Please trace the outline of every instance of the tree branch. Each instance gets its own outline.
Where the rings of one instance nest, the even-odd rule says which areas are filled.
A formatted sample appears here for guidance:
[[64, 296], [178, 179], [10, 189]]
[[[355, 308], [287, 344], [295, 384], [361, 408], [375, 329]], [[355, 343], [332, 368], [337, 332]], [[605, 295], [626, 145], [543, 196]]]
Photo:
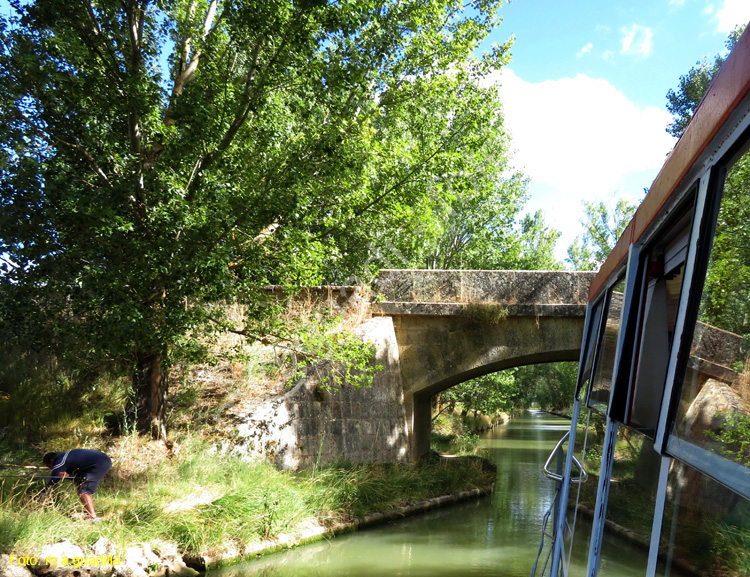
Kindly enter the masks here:
[[106, 174], [98, 165], [96, 161], [86, 148], [79, 144], [74, 142], [70, 142], [46, 130], [37, 124], [23, 112], [17, 111], [24, 121], [38, 133], [58, 144], [61, 144], [79, 153], [85, 162], [93, 171], [109, 185], [111, 184]]
[[[116, 81], [119, 85], [123, 85], [123, 79], [118, 66], [118, 62], [110, 44], [108, 43], [97, 18], [92, 1], [80, 0], [86, 12], [92, 28], [88, 30], [75, 18], [72, 23], [75, 28], [79, 30], [79, 34], [82, 40], [89, 48], [93, 52], [98, 56], [110, 74], [112, 79]], [[119, 92], [122, 93], [122, 87]]]
[[[174, 82], [170, 99], [170, 103], [165, 114], [164, 123], [168, 126], [173, 125], [175, 121], [173, 117], [174, 109], [173, 111], [174, 104], [181, 94], [184, 88], [185, 84], [191, 80], [198, 66], [202, 53], [201, 49], [196, 50], [186, 67], [182, 69], [189, 56], [192, 39], [188, 35], [183, 44], [180, 67], [177, 77]], [[205, 40], [212, 28], [215, 17], [218, 4], [218, 0], [211, 0], [204, 20], [201, 41]], [[188, 10], [188, 17], [189, 19], [195, 7], [196, 3], [192, 2]]]

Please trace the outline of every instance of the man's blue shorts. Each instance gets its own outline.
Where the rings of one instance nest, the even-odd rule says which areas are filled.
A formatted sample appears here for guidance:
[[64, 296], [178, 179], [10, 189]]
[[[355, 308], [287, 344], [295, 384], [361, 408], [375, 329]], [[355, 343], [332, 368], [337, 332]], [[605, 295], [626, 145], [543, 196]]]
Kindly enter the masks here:
[[81, 476], [76, 478], [77, 490], [78, 494], [86, 494], [93, 495], [97, 489], [102, 479], [110, 469], [112, 465], [111, 460], [108, 456], [107, 459], [101, 461], [95, 466], [93, 470], [88, 471]]

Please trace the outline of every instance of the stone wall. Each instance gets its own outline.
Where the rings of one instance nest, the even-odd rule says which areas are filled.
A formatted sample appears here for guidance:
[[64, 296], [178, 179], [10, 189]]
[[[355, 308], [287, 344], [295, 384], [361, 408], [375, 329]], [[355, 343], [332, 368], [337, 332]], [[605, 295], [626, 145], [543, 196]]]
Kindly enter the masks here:
[[374, 284], [375, 289], [385, 301], [397, 302], [444, 303], [499, 303], [508, 305], [521, 304], [574, 304], [583, 305], [587, 303], [589, 286], [595, 273], [587, 272], [536, 271], [440, 270], [381, 270]]
[[372, 387], [359, 389], [344, 386], [336, 392], [327, 392], [313, 375], [305, 378], [286, 394], [264, 402], [253, 411], [241, 417], [235, 441], [227, 450], [254, 457], [265, 458], [286, 469], [304, 468], [341, 459], [351, 462], [394, 462], [407, 461], [410, 455], [400, 371], [398, 347], [391, 317], [381, 317], [365, 321], [358, 332], [363, 339], [376, 346], [375, 363], [383, 366], [383, 370], [376, 372]]

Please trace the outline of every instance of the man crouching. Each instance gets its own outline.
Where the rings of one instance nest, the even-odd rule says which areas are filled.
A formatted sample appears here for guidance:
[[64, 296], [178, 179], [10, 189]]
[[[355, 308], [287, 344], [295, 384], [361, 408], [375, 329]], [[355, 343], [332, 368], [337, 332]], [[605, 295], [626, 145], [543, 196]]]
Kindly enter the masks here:
[[78, 448], [62, 453], [49, 452], [44, 455], [43, 464], [52, 470], [52, 475], [59, 478], [52, 478], [47, 485], [47, 489], [67, 477], [73, 477], [76, 485], [79, 498], [89, 516], [94, 523], [98, 520], [94, 507], [92, 497], [102, 479], [110, 469], [112, 465], [111, 459], [105, 454], [96, 450]]

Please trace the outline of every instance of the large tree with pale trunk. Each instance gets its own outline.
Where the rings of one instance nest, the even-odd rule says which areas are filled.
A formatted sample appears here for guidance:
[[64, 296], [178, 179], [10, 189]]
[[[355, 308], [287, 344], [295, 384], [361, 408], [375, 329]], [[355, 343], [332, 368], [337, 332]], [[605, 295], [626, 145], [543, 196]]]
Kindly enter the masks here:
[[157, 438], [166, 436], [167, 366], [197, 348], [201, 334], [226, 325], [212, 303], [238, 301], [249, 304], [247, 320], [239, 330], [253, 339], [286, 339], [269, 320], [276, 307], [269, 306], [262, 289], [272, 283], [294, 288], [344, 278], [367, 258], [366, 251], [396, 227], [416, 226], [445, 174], [470, 173], [498, 143], [507, 143], [495, 89], [480, 81], [507, 61], [509, 44], [498, 46], [479, 59], [473, 53], [498, 20], [498, 1], [478, 0], [468, 6], [452, 1], [196, 0], [13, 0], [14, 15], [0, 23], [0, 259], [0, 314], [4, 338], [23, 347], [46, 350], [81, 365], [127, 369], [132, 376], [139, 427]]

